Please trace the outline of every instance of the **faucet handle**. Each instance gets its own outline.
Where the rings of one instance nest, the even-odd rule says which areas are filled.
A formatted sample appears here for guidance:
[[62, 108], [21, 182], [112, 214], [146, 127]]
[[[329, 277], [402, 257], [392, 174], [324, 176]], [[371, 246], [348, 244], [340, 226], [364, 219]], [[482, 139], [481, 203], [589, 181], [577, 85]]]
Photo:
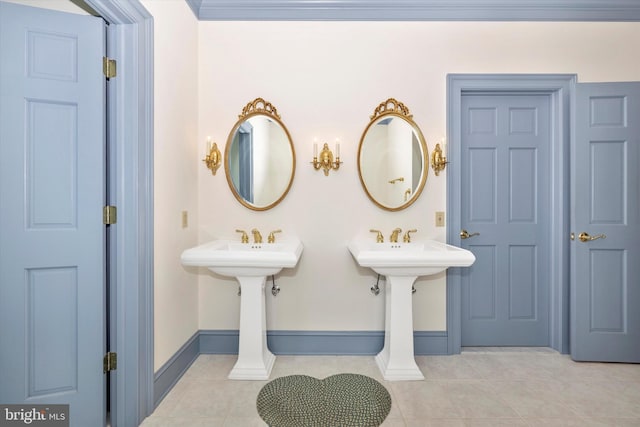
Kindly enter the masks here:
[[384, 238], [380, 230], [372, 229], [370, 229], [370, 233], [371, 232], [377, 233], [376, 240], [377, 243], [382, 243], [384, 242]]
[[407, 230], [404, 236], [403, 237], [403, 242], [408, 243], [412, 242], [411, 241], [411, 238], [410, 233], [414, 233], [417, 232], [417, 229], [410, 229], [412, 230]]
[[248, 235], [247, 235], [246, 231], [239, 229], [234, 230], [239, 233], [242, 233], [241, 238], [241, 242], [244, 243], [248, 243], [249, 241]]
[[280, 233], [283, 231], [280, 229], [276, 229], [278, 230], [271, 231], [268, 236], [268, 243], [274, 243], [275, 241], [275, 237], [274, 233]]

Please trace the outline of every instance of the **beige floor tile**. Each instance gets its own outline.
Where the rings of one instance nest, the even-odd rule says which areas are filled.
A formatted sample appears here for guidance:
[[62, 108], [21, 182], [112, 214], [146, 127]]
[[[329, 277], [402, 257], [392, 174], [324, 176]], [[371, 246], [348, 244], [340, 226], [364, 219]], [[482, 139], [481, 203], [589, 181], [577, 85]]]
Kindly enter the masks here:
[[490, 419], [468, 419], [464, 420], [464, 427], [469, 427], [527, 427], [528, 426], [525, 420], [520, 419], [516, 418], [506, 418], [494, 419], [488, 418]]
[[252, 417], [228, 417], [223, 425], [225, 427], [263, 427], [268, 425], [260, 418], [256, 417], [258, 418]]
[[491, 389], [486, 381], [476, 380], [454, 380], [443, 382], [443, 387], [453, 405], [459, 412], [462, 418], [479, 418], [483, 419], [518, 418], [518, 414], [497, 394], [491, 393]]
[[[392, 396], [392, 408], [382, 427], [489, 427], [548, 426], [589, 427], [593, 426], [640, 427], [640, 365], [573, 362], [567, 355], [561, 355], [550, 349], [477, 348], [452, 356], [417, 356], [416, 361], [427, 378], [423, 381], [384, 382], [372, 356], [278, 356], [270, 378], [298, 374], [321, 378], [345, 372], [367, 375], [381, 382]], [[256, 397], [266, 381], [234, 381], [226, 379], [237, 358], [232, 355], [201, 355], [163, 400], [153, 414], [143, 422], [144, 427], [220, 426], [229, 427], [249, 427], [266, 425], [256, 413]]]
[[217, 380], [226, 380], [226, 379], [237, 360], [237, 355], [214, 355], [204, 354], [199, 356], [188, 370], [183, 377], [187, 379], [191, 378]]
[[426, 381], [419, 381], [395, 382], [391, 384], [391, 388], [396, 399], [400, 411], [405, 419], [450, 418], [462, 418], [462, 408], [456, 407], [450, 399], [445, 386], [437, 381], [424, 380]]
[[401, 418], [391, 419], [387, 417], [381, 425], [381, 427], [407, 427], [407, 425], [403, 419]]
[[223, 427], [225, 422], [224, 418], [196, 418], [182, 417], [178, 418], [168, 417], [153, 416], [148, 418], [142, 423], [142, 427]]
[[406, 419], [406, 427], [465, 427], [465, 421], [462, 419]]
[[619, 418], [612, 418], [606, 419], [600, 418], [596, 418], [591, 420], [594, 422], [599, 422], [605, 425], [610, 425], [616, 427], [636, 427], [640, 426], [640, 418], [631, 418], [627, 419]]
[[277, 356], [270, 378], [274, 378], [291, 375], [307, 375], [321, 379], [340, 372], [337, 356]]
[[520, 380], [516, 381], [488, 381], [494, 393], [515, 411], [520, 417], [527, 418], [575, 418], [579, 415], [566, 404], [559, 400], [558, 395], [552, 391], [558, 384], [549, 380], [543, 380], [529, 381]]
[[618, 381], [588, 381], [575, 381], [568, 384], [567, 388], [568, 392], [559, 398], [575, 411], [579, 416], [587, 418], [636, 418], [640, 417], [640, 398], [633, 383]]
[[[608, 419], [604, 418], [600, 419], [587, 419], [583, 418], [567, 419], [548, 419], [542, 418], [540, 419], [533, 419], [527, 420], [528, 426], [533, 427], [638, 427], [638, 420], [620, 419], [616, 419], [612, 418]], [[630, 420], [631, 424], [627, 424]]]
[[472, 364], [465, 359], [460, 357], [440, 356], [417, 356], [416, 361], [426, 379], [432, 380], [441, 379], [481, 379], [482, 377], [479, 371], [475, 370]]

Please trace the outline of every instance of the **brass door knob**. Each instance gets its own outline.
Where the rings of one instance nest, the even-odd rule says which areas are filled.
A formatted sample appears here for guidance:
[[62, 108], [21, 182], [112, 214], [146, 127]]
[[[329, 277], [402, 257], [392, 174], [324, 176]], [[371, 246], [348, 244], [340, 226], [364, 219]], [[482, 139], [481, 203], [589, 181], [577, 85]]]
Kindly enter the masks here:
[[480, 233], [478, 232], [470, 233], [466, 230], [464, 229], [460, 231], [460, 235], [459, 233], [461, 239], [467, 239], [471, 237], [480, 235]]
[[589, 234], [585, 232], [581, 232], [578, 237], [581, 242], [586, 242], [599, 239], [603, 239], [606, 238], [606, 234], [599, 234], [594, 236], [590, 236]]

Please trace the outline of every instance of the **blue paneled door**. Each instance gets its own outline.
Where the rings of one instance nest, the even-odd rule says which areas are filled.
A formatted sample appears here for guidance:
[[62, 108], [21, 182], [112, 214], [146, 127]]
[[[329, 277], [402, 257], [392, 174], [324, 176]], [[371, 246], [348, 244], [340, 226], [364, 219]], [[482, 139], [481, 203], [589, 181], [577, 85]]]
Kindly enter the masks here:
[[576, 360], [628, 362], [640, 362], [640, 111], [640, 82], [628, 83], [600, 83], [578, 84], [572, 106], [574, 112], [571, 163], [572, 222], [571, 263], [571, 356]]
[[105, 32], [103, 21], [97, 18], [0, 3], [0, 403], [41, 404], [69, 404], [71, 426], [81, 427], [105, 425], [105, 377], [102, 364], [105, 347], [105, 227], [101, 221], [105, 197], [105, 94], [105, 80], [102, 72]]
[[462, 303], [461, 344], [465, 346], [549, 346], [550, 194], [550, 170], [551, 112], [549, 95], [532, 93], [504, 94], [479, 94], [469, 93], [462, 96], [461, 147], [461, 226], [470, 236], [461, 240], [462, 246], [475, 253], [476, 261], [462, 277], [461, 299]]

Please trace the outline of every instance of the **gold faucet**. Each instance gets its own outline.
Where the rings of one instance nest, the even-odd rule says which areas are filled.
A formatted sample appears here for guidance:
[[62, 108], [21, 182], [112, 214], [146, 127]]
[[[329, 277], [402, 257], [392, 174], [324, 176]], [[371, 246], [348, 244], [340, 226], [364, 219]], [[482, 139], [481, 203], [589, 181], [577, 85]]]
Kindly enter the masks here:
[[274, 233], [279, 233], [283, 231], [280, 229], [272, 231], [271, 231], [268, 236], [268, 243], [274, 243], [275, 241], [275, 237]]
[[413, 229], [406, 231], [403, 238], [403, 242], [408, 243], [412, 242], [411, 241], [411, 238], [410, 233], [417, 232], [417, 229]]
[[254, 243], [261, 243], [263, 242], [262, 237], [258, 229], [255, 228], [250, 231], [252, 232], [254, 239]]
[[248, 243], [249, 241], [248, 236], [246, 232], [246, 231], [239, 229], [234, 230], [239, 233], [242, 233], [241, 238], [241, 242], [244, 243]]
[[393, 230], [390, 237], [390, 242], [395, 243], [399, 242], [398, 241], [398, 236], [401, 231], [403, 231], [399, 228], [397, 228]]

